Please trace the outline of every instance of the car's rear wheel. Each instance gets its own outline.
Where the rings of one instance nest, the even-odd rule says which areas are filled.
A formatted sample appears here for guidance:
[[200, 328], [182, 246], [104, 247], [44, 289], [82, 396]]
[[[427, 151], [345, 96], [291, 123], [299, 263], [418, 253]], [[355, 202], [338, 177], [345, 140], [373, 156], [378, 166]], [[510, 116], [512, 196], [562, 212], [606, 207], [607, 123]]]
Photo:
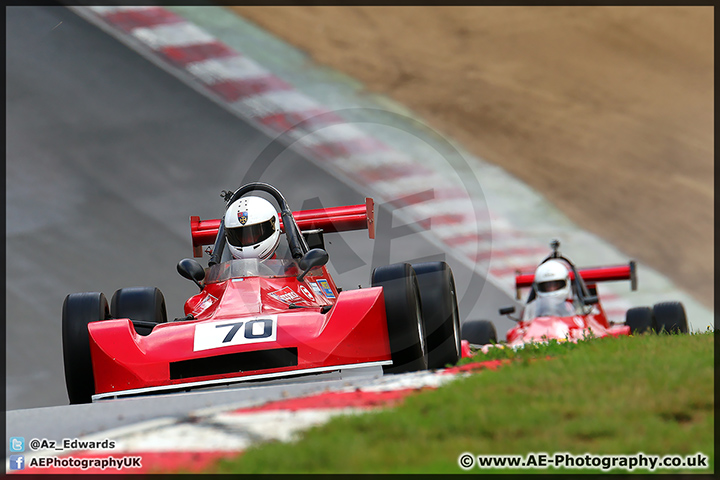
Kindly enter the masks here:
[[113, 318], [128, 318], [132, 320], [136, 331], [142, 335], [148, 335], [157, 324], [167, 322], [166, 304], [163, 295], [159, 289], [155, 287], [128, 287], [117, 290], [114, 294], [111, 300], [110, 311]]
[[390, 347], [393, 364], [384, 368], [385, 373], [401, 373], [428, 369], [428, 357], [423, 324], [421, 300], [417, 278], [410, 264], [402, 263], [377, 268], [373, 271], [371, 281], [373, 287], [381, 286], [383, 289]]
[[424, 325], [425, 337], [428, 353], [428, 368], [433, 369], [442, 368], [449, 364], [455, 364], [461, 356], [460, 324], [454, 278], [451, 268], [444, 262], [426, 262], [428, 263], [413, 264], [412, 267], [417, 277], [420, 292]]
[[648, 307], [635, 307], [629, 309], [626, 313], [626, 320], [625, 325], [630, 326], [630, 333], [633, 335], [646, 333], [651, 331], [653, 327], [653, 311]]
[[95, 391], [89, 339], [88, 324], [92, 322], [109, 319], [109, 311], [107, 299], [103, 293], [95, 292], [69, 294], [63, 303], [62, 318], [62, 337], [65, 377], [69, 400], [71, 404], [89, 403]]
[[497, 343], [497, 333], [494, 324], [488, 320], [468, 320], [462, 324], [462, 339], [467, 340], [470, 344], [479, 345], [484, 345], [492, 343]]
[[684, 333], [688, 333], [688, 327], [686, 315], [683, 304], [679, 302], [664, 302], [654, 305], [652, 312], [655, 320], [655, 328], [658, 333], [664, 332], [672, 334]]

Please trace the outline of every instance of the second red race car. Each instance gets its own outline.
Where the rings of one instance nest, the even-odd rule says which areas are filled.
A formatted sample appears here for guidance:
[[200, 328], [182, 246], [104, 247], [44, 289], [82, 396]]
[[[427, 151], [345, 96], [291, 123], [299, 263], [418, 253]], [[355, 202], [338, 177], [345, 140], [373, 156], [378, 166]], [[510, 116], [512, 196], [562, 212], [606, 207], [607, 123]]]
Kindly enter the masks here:
[[520, 318], [510, 316], [516, 311], [514, 306], [501, 308], [500, 313], [517, 322], [517, 326], [507, 332], [505, 344], [498, 344], [497, 333], [494, 324], [487, 320], [469, 320], [462, 324], [462, 338], [475, 346], [501, 345], [516, 348], [528, 343], [545, 342], [552, 339], [560, 341], [573, 341], [593, 337], [628, 335], [653, 331], [673, 333], [688, 333], [688, 327], [684, 306], [679, 302], [662, 302], [651, 307], [636, 307], [628, 310], [624, 324], [614, 324], [609, 321], [597, 295], [597, 284], [601, 282], [629, 280], [633, 291], [637, 289], [636, 263], [632, 261], [627, 265], [586, 268], [579, 269], [559, 252], [560, 243], [556, 240], [551, 243], [552, 253], [543, 260], [534, 273], [518, 273], [515, 284], [519, 300], [522, 288], [531, 288]]
[[[226, 218], [204, 221], [191, 216], [191, 230], [195, 257], [202, 256], [202, 247], [213, 245], [207, 269], [191, 257], [181, 260], [176, 269], [201, 289], [184, 304], [185, 317], [168, 321], [163, 294], [156, 287], [134, 287], [117, 289], [109, 304], [103, 292], [68, 294], [63, 305], [62, 325], [65, 377], [70, 402], [74, 404], [110, 398], [328, 373], [369, 367], [391, 374], [441, 367], [457, 362], [461, 354], [460, 325], [453, 273], [445, 262], [413, 264], [402, 263], [374, 268], [370, 288], [351, 290], [338, 288], [326, 267], [328, 255], [324, 248], [324, 234], [365, 228], [374, 239], [374, 210], [372, 198], [359, 205], [292, 212], [282, 194], [273, 186], [256, 181], [226, 194]], [[249, 205], [268, 200], [250, 200], [249, 192], [262, 192], [277, 203], [280, 213], [271, 207], [268, 221], [254, 225]], [[250, 244], [284, 236], [285, 242], [274, 240], [272, 257], [263, 258], [235, 255], [235, 251], [251, 250]], [[231, 240], [239, 242], [240, 248], [232, 247]], [[225, 230], [234, 227], [235, 237]]]

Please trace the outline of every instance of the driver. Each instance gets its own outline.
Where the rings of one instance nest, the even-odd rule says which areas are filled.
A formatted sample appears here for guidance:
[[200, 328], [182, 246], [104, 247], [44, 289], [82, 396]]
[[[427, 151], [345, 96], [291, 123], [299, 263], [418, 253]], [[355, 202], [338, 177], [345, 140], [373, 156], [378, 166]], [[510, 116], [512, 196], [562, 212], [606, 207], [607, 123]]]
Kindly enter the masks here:
[[228, 207], [224, 218], [225, 236], [231, 254], [234, 259], [248, 259], [255, 258], [261, 261], [272, 257], [279, 243], [280, 237], [280, 230], [278, 214], [270, 202], [260, 197], [248, 196], [237, 200]]
[[535, 272], [534, 283], [537, 297], [535, 301], [534, 316], [563, 315], [571, 315], [575, 312], [572, 303], [572, 295], [569, 271], [563, 262], [556, 260], [549, 260], [539, 265]]

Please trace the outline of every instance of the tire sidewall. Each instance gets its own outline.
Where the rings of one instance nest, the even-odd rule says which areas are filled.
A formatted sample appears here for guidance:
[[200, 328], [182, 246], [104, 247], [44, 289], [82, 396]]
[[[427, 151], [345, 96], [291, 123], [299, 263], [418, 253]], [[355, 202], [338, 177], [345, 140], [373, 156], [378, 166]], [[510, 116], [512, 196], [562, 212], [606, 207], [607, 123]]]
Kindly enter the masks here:
[[445, 262], [428, 262], [411, 265], [417, 276], [423, 311], [423, 318], [428, 354], [428, 365], [430, 369], [443, 368], [446, 364], [456, 364], [461, 355], [461, 347], [459, 314], [455, 289], [454, 277], [450, 268]]
[[410, 264], [404, 263], [375, 268], [372, 275], [372, 286], [383, 286], [383, 295], [385, 306], [389, 340], [393, 365], [384, 367], [385, 373], [402, 373], [427, 369], [428, 356], [422, 314], [422, 305], [417, 278]]
[[654, 329], [655, 323], [653, 312], [653, 310], [648, 307], [636, 307], [629, 309], [626, 313], [626, 319], [625, 324], [629, 326], [631, 330], [631, 334], [641, 334], [650, 332]]

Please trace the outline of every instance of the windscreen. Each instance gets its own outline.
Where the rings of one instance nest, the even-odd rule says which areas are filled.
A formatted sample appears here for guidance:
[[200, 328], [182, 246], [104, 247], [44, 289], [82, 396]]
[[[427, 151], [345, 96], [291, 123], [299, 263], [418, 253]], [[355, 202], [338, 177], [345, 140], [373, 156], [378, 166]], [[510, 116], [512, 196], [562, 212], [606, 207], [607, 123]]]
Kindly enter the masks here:
[[[252, 259], [245, 259], [231, 260], [214, 265], [207, 270], [205, 281], [208, 284], [221, 282], [233, 278], [260, 277], [297, 277], [301, 272], [296, 260], [290, 259], [270, 259], [262, 261], [252, 257]], [[319, 276], [323, 274], [322, 267], [316, 267], [309, 272], [309, 276]]]
[[528, 321], [538, 317], [553, 316], [563, 317], [576, 315], [574, 304], [563, 299], [542, 297], [539, 297], [526, 305], [523, 314], [523, 321]]
[[262, 261], [255, 258], [250, 259], [240, 259], [227, 261], [214, 265], [208, 269], [205, 281], [207, 283], [218, 283], [232, 278], [255, 277], [274, 277], [297, 276], [301, 271], [294, 260], [286, 259], [270, 259]]

